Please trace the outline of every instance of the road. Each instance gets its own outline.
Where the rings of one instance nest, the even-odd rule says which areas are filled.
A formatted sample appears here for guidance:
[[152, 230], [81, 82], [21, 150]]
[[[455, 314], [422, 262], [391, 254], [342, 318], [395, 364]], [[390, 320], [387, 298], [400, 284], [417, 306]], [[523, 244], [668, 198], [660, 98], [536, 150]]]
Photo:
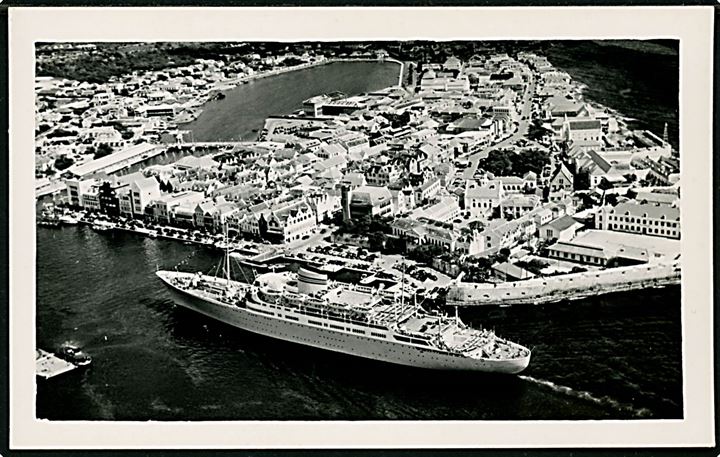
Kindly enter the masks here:
[[468, 157], [470, 164], [463, 174], [464, 177], [469, 178], [474, 175], [478, 167], [480, 160], [487, 157], [490, 151], [494, 149], [501, 149], [513, 144], [517, 140], [524, 138], [527, 133], [531, 117], [532, 99], [536, 91], [536, 80], [535, 76], [531, 74], [530, 84], [523, 97], [520, 113], [520, 120], [517, 128], [513, 134], [500, 142], [489, 146], [479, 151], [470, 154]]
[[286, 245], [283, 250], [285, 254], [295, 254], [301, 251], [303, 251], [310, 247], [329, 243], [323, 243], [323, 239], [331, 234], [330, 227], [329, 225], [320, 223], [322, 224], [318, 224], [318, 231], [306, 239], [297, 240]]

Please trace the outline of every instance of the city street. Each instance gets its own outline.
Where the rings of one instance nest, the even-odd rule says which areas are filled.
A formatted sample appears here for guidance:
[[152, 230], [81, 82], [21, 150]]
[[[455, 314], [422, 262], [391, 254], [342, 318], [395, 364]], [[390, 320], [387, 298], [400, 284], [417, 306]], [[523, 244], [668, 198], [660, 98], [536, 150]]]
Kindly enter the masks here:
[[536, 91], [536, 79], [533, 74], [530, 79], [530, 83], [523, 97], [522, 106], [520, 113], [520, 118], [518, 126], [514, 133], [500, 142], [489, 146], [477, 152], [470, 154], [468, 158], [470, 164], [464, 173], [467, 175], [474, 175], [478, 167], [479, 161], [487, 157], [490, 151], [496, 149], [501, 149], [511, 145], [518, 140], [526, 136], [531, 119], [531, 115], [532, 99]]

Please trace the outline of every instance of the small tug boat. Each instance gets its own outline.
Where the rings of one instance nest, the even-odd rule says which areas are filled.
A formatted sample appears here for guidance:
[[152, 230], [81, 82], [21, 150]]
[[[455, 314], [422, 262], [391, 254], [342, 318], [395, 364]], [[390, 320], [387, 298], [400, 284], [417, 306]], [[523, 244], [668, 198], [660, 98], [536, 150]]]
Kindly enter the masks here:
[[65, 344], [61, 346], [56, 355], [60, 358], [79, 367], [86, 366], [92, 362], [92, 358], [77, 347], [73, 345], [69, 344]]

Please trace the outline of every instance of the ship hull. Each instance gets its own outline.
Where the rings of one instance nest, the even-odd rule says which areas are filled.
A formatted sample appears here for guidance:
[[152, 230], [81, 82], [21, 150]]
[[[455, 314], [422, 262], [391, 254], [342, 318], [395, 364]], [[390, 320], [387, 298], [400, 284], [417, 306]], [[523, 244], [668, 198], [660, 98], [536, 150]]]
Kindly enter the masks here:
[[456, 370], [514, 374], [518, 373], [525, 369], [529, 363], [530, 356], [507, 360], [469, 358], [429, 348], [425, 348], [394, 341], [389, 335], [387, 339], [377, 339], [302, 322], [302, 317], [288, 313], [279, 313], [282, 317], [265, 315], [255, 310], [231, 305], [209, 298], [198, 296], [191, 292], [179, 289], [166, 278], [158, 274], [168, 288], [174, 302], [183, 307], [222, 322], [250, 332], [286, 341], [370, 359], [408, 366], [439, 370]]

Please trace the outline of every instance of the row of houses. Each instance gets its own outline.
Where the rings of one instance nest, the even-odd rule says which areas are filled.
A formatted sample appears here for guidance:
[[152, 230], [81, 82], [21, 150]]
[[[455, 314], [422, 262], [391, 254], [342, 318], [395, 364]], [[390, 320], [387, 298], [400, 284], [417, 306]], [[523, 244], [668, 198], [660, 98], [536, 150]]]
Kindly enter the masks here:
[[322, 193], [290, 195], [257, 205], [227, 200], [222, 196], [214, 196], [201, 192], [190, 190], [168, 193], [161, 192], [159, 181], [155, 178], [134, 174], [127, 177], [102, 179], [68, 180], [67, 191], [68, 203], [72, 206], [90, 211], [103, 212], [115, 216], [142, 219], [178, 227], [197, 228], [219, 233], [226, 225], [231, 232], [258, 235], [279, 243], [286, 243], [298, 240], [315, 232], [319, 222], [339, 208], [339, 198]]

